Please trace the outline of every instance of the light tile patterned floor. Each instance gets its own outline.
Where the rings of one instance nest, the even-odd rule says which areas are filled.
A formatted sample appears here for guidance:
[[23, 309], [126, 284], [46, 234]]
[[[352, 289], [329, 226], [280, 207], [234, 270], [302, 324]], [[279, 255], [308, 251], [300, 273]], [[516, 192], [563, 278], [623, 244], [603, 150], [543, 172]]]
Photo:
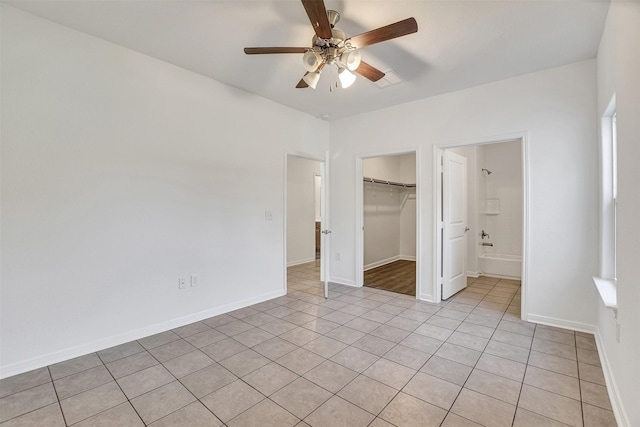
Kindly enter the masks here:
[[289, 268], [289, 294], [283, 297], [0, 381], [0, 426], [210, 426], [410, 426], [615, 426], [593, 335], [521, 322], [519, 283], [484, 277], [471, 282], [468, 288], [443, 304], [418, 303], [414, 298], [375, 289], [331, 286], [329, 300], [323, 299], [317, 262]]

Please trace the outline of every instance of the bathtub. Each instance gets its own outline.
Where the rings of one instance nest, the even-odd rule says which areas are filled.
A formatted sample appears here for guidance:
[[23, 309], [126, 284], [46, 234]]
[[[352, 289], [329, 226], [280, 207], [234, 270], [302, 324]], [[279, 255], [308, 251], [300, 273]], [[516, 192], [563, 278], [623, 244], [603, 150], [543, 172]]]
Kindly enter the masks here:
[[521, 255], [494, 253], [486, 253], [478, 256], [480, 274], [496, 277], [515, 279], [520, 279], [522, 270], [522, 259]]

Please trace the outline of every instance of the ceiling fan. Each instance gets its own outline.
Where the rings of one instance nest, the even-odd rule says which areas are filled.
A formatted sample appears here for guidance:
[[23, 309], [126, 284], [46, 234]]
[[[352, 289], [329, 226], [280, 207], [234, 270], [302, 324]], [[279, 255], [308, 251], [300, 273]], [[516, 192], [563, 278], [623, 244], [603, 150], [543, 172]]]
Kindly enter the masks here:
[[417, 32], [417, 22], [413, 17], [348, 38], [345, 33], [335, 27], [340, 18], [340, 14], [333, 10], [326, 10], [323, 0], [301, 0], [314, 30], [315, 34], [312, 39], [312, 47], [244, 47], [244, 52], [249, 55], [258, 54], [274, 54], [297, 53], [303, 54], [303, 65], [307, 71], [295, 88], [316, 87], [323, 69], [328, 66], [333, 65], [337, 66], [338, 78], [343, 88], [349, 87], [356, 79], [354, 72], [374, 82], [384, 77], [385, 73], [361, 60], [360, 48]]

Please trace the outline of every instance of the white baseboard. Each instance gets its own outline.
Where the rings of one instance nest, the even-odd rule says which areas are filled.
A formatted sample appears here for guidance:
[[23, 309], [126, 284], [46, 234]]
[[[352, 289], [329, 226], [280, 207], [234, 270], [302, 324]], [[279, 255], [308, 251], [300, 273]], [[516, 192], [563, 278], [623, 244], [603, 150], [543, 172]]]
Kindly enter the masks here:
[[308, 263], [312, 262], [316, 260], [315, 256], [313, 257], [302, 259], [291, 261], [287, 263], [287, 267], [291, 267], [294, 266]]
[[366, 271], [395, 262], [401, 260], [412, 261], [416, 261], [416, 257], [407, 255], [398, 255], [389, 258], [373, 262], [364, 266], [363, 271]]
[[332, 284], [344, 286], [356, 288], [360, 288], [361, 287], [353, 283], [349, 284], [350, 283], [340, 283], [332, 281], [330, 281], [329, 284]]
[[330, 283], [354, 287], [358, 287], [355, 282], [354, 280], [341, 278], [337, 277], [331, 277], [329, 280]]
[[521, 280], [523, 279], [519, 276], [515, 276], [501, 275], [497, 274], [480, 272], [477, 277], [481, 276], [495, 278], [503, 279], [516, 280]]
[[247, 299], [191, 314], [127, 332], [109, 337], [100, 339], [76, 346], [31, 358], [23, 361], [0, 367], [0, 379], [26, 372], [77, 357], [102, 350], [131, 341], [142, 338], [189, 324], [275, 298], [285, 295], [285, 291], [281, 289]]
[[529, 313], [524, 320], [531, 322], [545, 325], [555, 327], [594, 334], [595, 334], [596, 330], [596, 326], [584, 323], [565, 320], [546, 316], [538, 315]]
[[471, 271], [467, 271], [466, 274], [467, 277], [477, 278], [481, 275], [480, 274], [479, 272]]
[[610, 366], [600, 332], [596, 326], [583, 323], [570, 321], [533, 314], [528, 314], [525, 320], [536, 323], [567, 329], [594, 334], [600, 360], [606, 383], [607, 389], [617, 423], [619, 427], [631, 427], [626, 412], [623, 407], [618, 388]]
[[433, 303], [435, 302], [432, 294], [420, 294], [419, 298], [417, 298], [421, 301]]
[[632, 427], [621, 400], [618, 387], [612, 372], [599, 329], [596, 328], [595, 336], [596, 344], [606, 384], [609, 397], [618, 427]]
[[389, 258], [373, 262], [368, 264], [364, 266], [363, 271], [365, 271], [385, 265], [399, 260], [401, 258], [398, 256], [394, 256]]

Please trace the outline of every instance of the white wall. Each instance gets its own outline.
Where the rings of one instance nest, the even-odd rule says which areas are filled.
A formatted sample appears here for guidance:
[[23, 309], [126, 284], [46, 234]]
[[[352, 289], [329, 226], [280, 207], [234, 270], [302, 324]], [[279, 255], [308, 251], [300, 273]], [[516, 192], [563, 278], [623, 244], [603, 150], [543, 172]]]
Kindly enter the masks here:
[[[347, 281], [355, 278], [355, 242], [356, 238], [354, 205], [355, 187], [344, 184], [355, 181], [355, 157], [369, 153], [418, 148], [420, 208], [421, 288], [418, 297], [427, 300], [435, 300], [434, 271], [435, 265], [434, 240], [434, 146], [454, 146], [466, 143], [495, 141], [525, 134], [528, 146], [529, 178], [529, 227], [528, 280], [525, 288], [527, 307], [525, 313], [529, 318], [586, 329], [595, 323], [594, 305], [597, 297], [590, 280], [597, 263], [597, 178], [594, 172], [597, 168], [596, 131], [595, 60], [590, 60], [422, 100], [334, 122], [331, 131], [331, 135], [340, 135], [339, 139], [332, 138], [331, 188], [332, 254], [341, 252], [341, 262], [332, 257], [331, 275], [334, 279]], [[402, 133], [388, 122], [402, 122]]]
[[315, 260], [315, 213], [316, 202], [315, 175], [320, 173], [321, 163], [319, 162], [295, 156], [288, 156], [287, 165], [287, 265], [294, 265]]
[[402, 196], [402, 190], [387, 185], [368, 183], [364, 183], [363, 202], [364, 242], [364, 268], [369, 269], [397, 260], [400, 253], [400, 211]]
[[[328, 123], [182, 69], [2, 5], [2, 81], [1, 304], [0, 308], [1, 372], [2, 377], [133, 339], [284, 293], [284, 151], [322, 159], [328, 147]], [[178, 290], [178, 277], [199, 276], [199, 287]], [[273, 211], [273, 220], [265, 221], [265, 209]]]
[[[597, 118], [602, 117], [611, 97], [616, 94], [618, 142], [617, 293], [620, 340], [616, 341], [616, 322], [610, 310], [605, 308], [601, 301], [597, 301], [597, 321], [599, 350], [608, 382], [608, 390], [613, 396], [612, 402], [620, 426], [640, 426], [640, 407], [637, 402], [640, 395], [640, 334], [637, 329], [640, 324], [640, 265], [639, 261], [640, 247], [640, 225], [638, 220], [640, 209], [640, 193], [637, 186], [640, 181], [640, 145], [637, 140], [640, 133], [640, 9], [640, 3], [614, 0], [611, 4], [598, 54], [598, 105]], [[605, 246], [603, 255], [607, 256], [612, 248]]]
[[[523, 203], [523, 191], [521, 145], [521, 141], [515, 141], [482, 145], [478, 147], [482, 161], [477, 166], [477, 170], [472, 171], [474, 176], [478, 176], [478, 193], [479, 201], [478, 206], [485, 207], [487, 199], [498, 200], [499, 206], [499, 211], [498, 215], [486, 214], [482, 208], [479, 212], [479, 228], [484, 230], [490, 236], [483, 241], [491, 242], [494, 246], [480, 246], [481, 252], [522, 255]], [[481, 168], [491, 170], [491, 174], [482, 173]], [[476, 174], [480, 170], [480, 175]]]

